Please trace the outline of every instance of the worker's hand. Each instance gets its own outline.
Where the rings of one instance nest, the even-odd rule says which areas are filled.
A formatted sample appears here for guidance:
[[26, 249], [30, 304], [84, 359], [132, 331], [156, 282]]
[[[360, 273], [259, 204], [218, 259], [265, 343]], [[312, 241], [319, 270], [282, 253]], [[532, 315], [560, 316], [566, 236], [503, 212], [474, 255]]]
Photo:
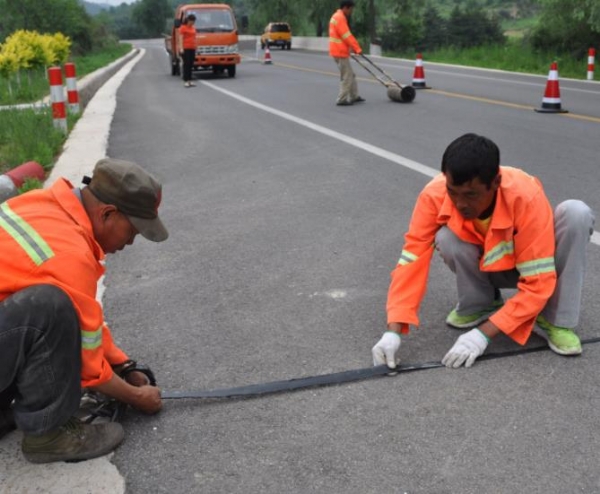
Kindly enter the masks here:
[[358, 52], [357, 50], [356, 53], [357, 55], [361, 55], [362, 53], [362, 49], [359, 48]]
[[159, 387], [148, 385], [144, 385], [136, 389], [136, 393], [130, 404], [134, 408], [146, 414], [156, 414], [162, 407], [162, 402]]
[[394, 369], [399, 362], [399, 357], [397, 354], [401, 344], [401, 339], [399, 334], [393, 331], [386, 331], [380, 340], [372, 349], [373, 362], [375, 366], [380, 365], [387, 364], [389, 368]]
[[472, 366], [475, 360], [484, 353], [490, 341], [486, 335], [476, 327], [470, 331], [460, 336], [455, 343], [442, 360], [442, 364], [449, 368], [457, 368], [464, 364], [467, 368]]

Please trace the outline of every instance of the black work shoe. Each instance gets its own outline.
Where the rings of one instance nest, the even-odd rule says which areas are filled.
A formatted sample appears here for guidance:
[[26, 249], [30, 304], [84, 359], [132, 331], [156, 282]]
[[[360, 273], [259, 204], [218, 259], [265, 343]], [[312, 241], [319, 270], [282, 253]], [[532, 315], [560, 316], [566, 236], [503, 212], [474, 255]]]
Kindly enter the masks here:
[[0, 438], [1, 438], [10, 432], [16, 429], [16, 425], [14, 420], [13, 413], [11, 409], [0, 409]]
[[60, 461], [75, 462], [94, 458], [108, 454], [120, 444], [124, 437], [124, 430], [120, 424], [113, 422], [97, 424], [85, 424], [73, 417], [68, 422], [56, 429], [42, 435], [25, 435], [22, 444], [22, 451], [26, 459], [33, 463], [46, 463]]
[[336, 103], [337, 106], [352, 106], [353, 104], [353, 102], [348, 101], [344, 100]]
[[353, 101], [355, 103], [365, 102], [366, 100], [360, 96], [356, 97]]

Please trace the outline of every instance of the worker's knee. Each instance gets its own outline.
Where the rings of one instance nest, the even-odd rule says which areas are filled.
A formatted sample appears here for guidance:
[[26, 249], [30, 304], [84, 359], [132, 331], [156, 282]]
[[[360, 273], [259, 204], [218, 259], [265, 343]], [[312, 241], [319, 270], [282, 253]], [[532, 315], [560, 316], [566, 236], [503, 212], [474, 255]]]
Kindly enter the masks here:
[[592, 234], [595, 222], [595, 217], [592, 210], [583, 201], [571, 199], [562, 202], [555, 208], [555, 222], [558, 229], [562, 229], [565, 233], [572, 234]]
[[450, 263], [459, 258], [462, 259], [471, 258], [478, 259], [480, 254], [477, 246], [463, 241], [453, 232], [449, 228], [444, 226], [437, 231], [435, 238], [435, 246], [442, 258], [446, 263]]

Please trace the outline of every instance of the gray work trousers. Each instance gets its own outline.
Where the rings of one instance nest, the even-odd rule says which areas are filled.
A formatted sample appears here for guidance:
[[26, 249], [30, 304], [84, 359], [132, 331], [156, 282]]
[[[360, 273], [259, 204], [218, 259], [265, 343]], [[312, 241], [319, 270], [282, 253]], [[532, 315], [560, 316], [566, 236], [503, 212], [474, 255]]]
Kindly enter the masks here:
[[340, 88], [336, 103], [344, 101], [353, 103], [358, 96], [358, 92], [355, 74], [351, 66], [350, 59], [346, 58], [334, 57], [336, 63], [340, 72]]
[[70, 298], [60, 288], [50, 285], [35, 285], [15, 293], [0, 303], [0, 409], [8, 409], [12, 405], [15, 421], [19, 429], [29, 434], [42, 434], [63, 424], [78, 410], [81, 394], [80, 374], [81, 370], [81, 335], [78, 317]]
[[[557, 282], [555, 290], [541, 313], [553, 325], [568, 328], [575, 328], [579, 321], [582, 289], [586, 263], [586, 247], [593, 232], [595, 217], [590, 208], [580, 200], [567, 200], [557, 206], [554, 215], [556, 249], [555, 256], [555, 266], [557, 274]], [[464, 242], [445, 226], [437, 232], [435, 239], [436, 247], [445, 263], [456, 275], [458, 297], [457, 314], [467, 315], [487, 309], [491, 306], [500, 288], [516, 288], [520, 273], [516, 269], [498, 272], [483, 272], [479, 270], [479, 261], [483, 252], [482, 246]]]

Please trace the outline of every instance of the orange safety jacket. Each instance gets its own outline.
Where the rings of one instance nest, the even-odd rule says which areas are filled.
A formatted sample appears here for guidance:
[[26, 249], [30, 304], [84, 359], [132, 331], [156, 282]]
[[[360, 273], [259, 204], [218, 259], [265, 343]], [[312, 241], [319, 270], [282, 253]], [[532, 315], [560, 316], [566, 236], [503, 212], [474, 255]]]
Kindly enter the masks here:
[[362, 51], [359, 44], [351, 32], [345, 15], [341, 9], [338, 9], [333, 15], [330, 20], [329, 27], [329, 53], [331, 57], [346, 58], [350, 57], [350, 48], [359, 55]]
[[49, 189], [32, 191], [0, 204], [0, 300], [4, 300], [15, 292], [36, 284], [50, 284], [61, 288], [70, 298], [78, 315], [80, 324], [82, 349], [81, 387], [95, 386], [109, 380], [113, 373], [111, 366], [122, 363], [128, 359], [127, 355], [115, 345], [104, 319], [102, 307], [96, 299], [97, 283], [105, 271], [102, 261], [106, 255], [94, 238], [91, 223], [82, 204], [73, 191], [72, 185], [66, 179], [60, 179]]
[[556, 275], [554, 262], [555, 240], [553, 212], [539, 180], [516, 168], [501, 166], [500, 171], [502, 179], [497, 192], [496, 202], [489, 228], [484, 238], [474, 227], [473, 221], [464, 219], [459, 213], [447, 194], [445, 176], [441, 174], [430, 181], [421, 192], [417, 200], [398, 265], [392, 272], [387, 304], [388, 323], [403, 323], [402, 333], [408, 332], [408, 324], [419, 326], [418, 310], [425, 293], [430, 264], [434, 250], [435, 234], [444, 224], [463, 241], [484, 247], [478, 268], [484, 272], [494, 272], [517, 269], [520, 275], [517, 285], [517, 292], [489, 320], [516, 342], [524, 344], [531, 333], [535, 319], [553, 293], [556, 285]]

